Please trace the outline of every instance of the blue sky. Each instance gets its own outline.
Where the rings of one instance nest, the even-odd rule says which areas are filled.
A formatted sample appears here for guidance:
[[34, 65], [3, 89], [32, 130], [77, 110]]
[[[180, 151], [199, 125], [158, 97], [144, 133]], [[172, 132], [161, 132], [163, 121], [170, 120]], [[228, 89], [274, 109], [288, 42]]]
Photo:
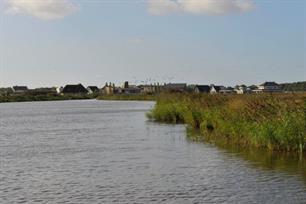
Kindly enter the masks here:
[[221, 0], [217, 6], [210, 0], [154, 0], [130, 1], [88, 0], [49, 0], [48, 4], [43, 4], [48, 0], [4, 0], [0, 5], [0, 86], [27, 85], [31, 87], [56, 86], [80, 82], [86, 85], [96, 85], [101, 86], [110, 81], [118, 83], [128, 80], [135, 84], [144, 81], [149, 83], [160, 82], [182, 82], [202, 84], [221, 84], [225, 85], [246, 84], [256, 84], [266, 81], [289, 82], [306, 80], [306, 1], [300, 0]]

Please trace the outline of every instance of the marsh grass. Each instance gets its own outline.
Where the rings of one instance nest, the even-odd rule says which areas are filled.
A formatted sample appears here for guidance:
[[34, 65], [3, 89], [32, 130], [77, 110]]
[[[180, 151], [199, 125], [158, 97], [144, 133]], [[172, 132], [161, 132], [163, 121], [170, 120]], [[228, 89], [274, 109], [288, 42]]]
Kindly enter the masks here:
[[156, 121], [170, 123], [186, 123], [188, 127], [199, 131], [203, 136], [225, 141], [232, 144], [238, 144], [244, 147], [251, 147], [281, 151], [287, 151], [306, 152], [306, 119], [305, 115], [306, 109], [306, 94], [276, 94], [240, 95], [218, 95], [184, 94], [162, 94], [157, 99], [156, 105], [152, 111], [148, 113], [148, 117]]

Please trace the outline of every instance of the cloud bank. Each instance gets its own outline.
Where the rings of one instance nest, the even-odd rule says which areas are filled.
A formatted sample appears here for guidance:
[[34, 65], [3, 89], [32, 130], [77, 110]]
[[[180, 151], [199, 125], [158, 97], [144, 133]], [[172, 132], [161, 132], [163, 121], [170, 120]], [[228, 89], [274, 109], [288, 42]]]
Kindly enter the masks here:
[[78, 11], [79, 10], [79, 6], [71, 1], [72, 0], [7, 0], [7, 8], [6, 13], [13, 15], [22, 14], [30, 15], [43, 20], [52, 20], [61, 19]]
[[240, 13], [247, 12], [255, 8], [254, 0], [148, 0], [148, 12], [152, 15], [167, 15], [173, 13], [183, 13], [197, 15], [222, 15], [234, 13]]

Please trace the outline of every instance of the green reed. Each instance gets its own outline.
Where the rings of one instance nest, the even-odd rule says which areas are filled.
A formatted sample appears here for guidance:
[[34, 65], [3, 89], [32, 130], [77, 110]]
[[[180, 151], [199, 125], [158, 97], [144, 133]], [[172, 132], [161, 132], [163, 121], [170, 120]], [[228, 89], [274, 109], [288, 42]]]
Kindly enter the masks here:
[[224, 140], [229, 143], [237, 144], [247, 147], [254, 147], [282, 151], [289, 151], [306, 152], [306, 94], [269, 94], [247, 95], [219, 95], [197, 94], [168, 94], [161, 94], [157, 99], [156, 105], [152, 111], [148, 113], [148, 117], [156, 121], [170, 123], [185, 123], [191, 128], [199, 130], [203, 136]]

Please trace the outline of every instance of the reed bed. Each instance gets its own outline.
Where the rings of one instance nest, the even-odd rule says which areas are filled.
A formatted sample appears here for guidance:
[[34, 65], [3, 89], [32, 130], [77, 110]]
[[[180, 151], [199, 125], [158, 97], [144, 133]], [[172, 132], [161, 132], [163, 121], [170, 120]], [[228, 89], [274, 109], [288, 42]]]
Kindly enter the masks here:
[[212, 139], [224, 140], [228, 143], [234, 144], [238, 144], [244, 147], [253, 147], [280, 151], [297, 152], [306, 152], [306, 94], [265, 94], [243, 95], [219, 95], [197, 94], [161, 94], [157, 99], [156, 105], [152, 111], [148, 113], [148, 117], [156, 121], [170, 123], [183, 123], [188, 125], [188, 127], [199, 131], [205, 137]]

